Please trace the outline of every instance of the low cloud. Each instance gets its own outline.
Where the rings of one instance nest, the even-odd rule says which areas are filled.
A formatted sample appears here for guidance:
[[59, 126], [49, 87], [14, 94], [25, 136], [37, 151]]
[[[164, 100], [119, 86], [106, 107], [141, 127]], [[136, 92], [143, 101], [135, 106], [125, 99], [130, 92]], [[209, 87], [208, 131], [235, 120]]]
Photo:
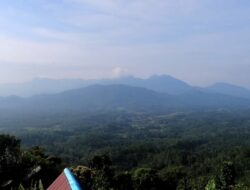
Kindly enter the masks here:
[[116, 67], [112, 69], [112, 77], [115, 77], [116, 78], [124, 76], [129, 74], [128, 71], [129, 70], [124, 68], [118, 67]]

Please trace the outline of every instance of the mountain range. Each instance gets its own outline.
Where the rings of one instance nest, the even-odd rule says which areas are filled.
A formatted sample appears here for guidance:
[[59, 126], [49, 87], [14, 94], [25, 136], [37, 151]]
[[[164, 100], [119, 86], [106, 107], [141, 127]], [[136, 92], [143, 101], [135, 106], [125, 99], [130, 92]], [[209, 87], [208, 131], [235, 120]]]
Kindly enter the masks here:
[[136, 111], [165, 111], [189, 109], [205, 109], [232, 108], [250, 108], [250, 91], [244, 88], [224, 83], [218, 83], [205, 88], [194, 87], [182, 81], [166, 75], [160, 76], [153, 76], [147, 79], [141, 79], [133, 77], [124, 77], [116, 79], [93, 80], [89, 80], [67, 79], [63, 80], [41, 79], [36, 79], [28, 83], [9, 86], [9, 91], [4, 91], [5, 86], [0, 86], [1, 93], [7, 95], [12, 90], [11, 94], [15, 94], [10, 96], [0, 98], [0, 111], [18, 111], [21, 113], [39, 113], [78, 112], [117, 110]]
[[12, 95], [24, 97], [29, 97], [34, 95], [45, 94], [54, 94], [66, 91], [98, 84], [103, 85], [109, 85], [120, 84], [137, 87], [141, 87], [158, 92], [167, 93], [171, 95], [175, 95], [182, 94], [191, 90], [192, 89], [198, 89], [201, 91], [205, 92], [221, 94], [244, 98], [250, 98], [250, 90], [246, 89], [242, 87], [226, 83], [217, 83], [207, 87], [195, 87], [183, 81], [168, 75], [154, 75], [150, 77], [145, 79], [129, 76], [112, 79], [85, 80], [81, 79], [56, 79], [40, 78], [36, 78], [33, 80], [25, 83], [9, 84], [4, 84], [0, 85], [0, 96], [12, 96]]

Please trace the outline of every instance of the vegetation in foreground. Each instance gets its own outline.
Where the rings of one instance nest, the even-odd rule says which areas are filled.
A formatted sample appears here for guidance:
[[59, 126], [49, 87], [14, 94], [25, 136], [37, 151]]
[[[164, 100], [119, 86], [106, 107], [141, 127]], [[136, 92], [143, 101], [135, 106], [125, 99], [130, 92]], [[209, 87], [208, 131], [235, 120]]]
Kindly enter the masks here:
[[[11, 185], [16, 188], [34, 189], [45, 188], [59, 175], [64, 167], [69, 166], [84, 186], [89, 189], [136, 189], [204, 189], [208, 190], [217, 189], [249, 189], [250, 185], [250, 120], [248, 112], [230, 112], [223, 110], [209, 112], [189, 113], [175, 113], [163, 115], [134, 113], [130, 114], [107, 114], [96, 116], [90, 116], [77, 121], [78, 125], [72, 121], [70, 126], [62, 120], [52, 127], [48, 126], [51, 121], [47, 121], [48, 127], [28, 128], [16, 129], [14, 134], [18, 137], [6, 135], [0, 135], [0, 165], [1, 187]], [[20, 142], [17, 138], [22, 139], [23, 147], [20, 147]]]

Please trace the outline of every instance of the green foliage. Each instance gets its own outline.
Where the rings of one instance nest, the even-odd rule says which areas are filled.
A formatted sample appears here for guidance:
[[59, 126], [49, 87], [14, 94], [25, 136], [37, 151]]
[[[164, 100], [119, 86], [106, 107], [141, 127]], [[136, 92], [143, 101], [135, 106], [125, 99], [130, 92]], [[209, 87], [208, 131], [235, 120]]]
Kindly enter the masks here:
[[162, 181], [163, 181], [164, 187], [166, 187], [168, 189], [176, 189], [180, 180], [184, 178], [186, 174], [184, 170], [185, 170], [185, 168], [181, 166], [175, 166], [173, 167], [166, 167], [159, 171], [158, 174]]
[[20, 148], [20, 140], [17, 140], [15, 137], [7, 135], [0, 135], [0, 181], [0, 188], [10, 188], [10, 187], [22, 189], [22, 188], [29, 189], [44, 189], [43, 187], [42, 180], [48, 186], [55, 178], [59, 174], [61, 161], [59, 158], [47, 155], [43, 152], [45, 151], [39, 147], [35, 147], [28, 150], [24, 150]]
[[219, 190], [219, 188], [218, 188], [215, 180], [213, 179], [211, 180], [209, 180], [207, 186], [206, 184], [205, 190]]
[[132, 180], [131, 175], [129, 172], [126, 171], [121, 173], [116, 174], [116, 177], [115, 175], [113, 180], [114, 182], [114, 189], [122, 190], [126, 190], [130, 189], [132, 190], [134, 189]]
[[132, 179], [134, 184], [135, 190], [143, 190], [147, 189], [150, 190], [157, 189], [157, 184], [159, 184], [159, 179], [155, 171], [150, 168], [137, 168], [137, 169], [133, 171], [132, 175]]
[[18, 175], [20, 170], [21, 157], [20, 144], [20, 140], [17, 140], [14, 136], [4, 135], [0, 135], [0, 187], [7, 186], [20, 178]]
[[44, 190], [44, 188], [43, 184], [41, 180], [39, 180], [39, 186], [38, 184], [39, 190]]
[[110, 167], [112, 163], [109, 156], [105, 155], [96, 155], [98, 156], [94, 156], [89, 162], [89, 164], [92, 169], [99, 170], [103, 170]]
[[226, 190], [235, 185], [236, 172], [235, 171], [234, 164], [231, 162], [224, 162], [221, 170], [221, 177], [222, 189], [225, 189]]
[[61, 159], [57, 157], [48, 155], [46, 154], [44, 149], [40, 147], [36, 146], [37, 147], [33, 147], [28, 150], [23, 151], [23, 160], [22, 165], [23, 163], [23, 168], [28, 168], [26, 178], [29, 179], [33, 179], [33, 178], [37, 180], [42, 179], [44, 185], [47, 186], [51, 184], [61, 171], [62, 169], [61, 163]]
[[41, 180], [37, 181], [32, 181], [29, 186], [24, 187], [22, 184], [19, 185], [17, 189], [20, 190], [45, 190]]
[[94, 156], [89, 163], [90, 166], [94, 171], [93, 189], [101, 190], [105, 190], [112, 189], [113, 185], [113, 181], [114, 173], [113, 169], [111, 167], [112, 163], [110, 159], [107, 155], [101, 155], [99, 156]]
[[25, 190], [25, 189], [22, 185], [21, 183], [18, 188], [18, 190]]
[[247, 186], [243, 184], [238, 184], [233, 187], [231, 188], [234, 190], [250, 190], [250, 187]]
[[84, 188], [84, 189], [91, 190], [93, 183], [94, 172], [89, 168], [88, 167], [79, 165], [80, 166], [74, 167], [72, 167], [71, 170], [75, 176], [76, 176], [78, 180]]
[[[218, 189], [244, 189], [250, 186], [250, 111], [236, 111], [220, 110], [200, 112], [172, 113], [167, 112], [153, 113], [131, 113], [121, 112], [75, 115], [52, 115], [46, 120], [32, 120], [29, 128], [16, 129], [15, 134], [21, 139], [26, 149], [20, 149], [20, 143], [10, 143], [11, 157], [3, 152], [2, 162], [7, 164], [8, 168], [15, 167], [19, 175], [24, 178], [38, 167], [42, 168], [37, 174], [33, 174], [31, 178], [37, 181], [41, 178], [45, 188], [55, 179], [62, 170], [62, 164], [67, 166], [78, 165], [83, 165], [88, 167], [81, 166], [71, 169], [87, 189], [132, 189], [150, 188], [161, 189], [181, 189], [200, 190], [217, 188]], [[22, 183], [25, 188], [30, 184], [30, 180], [26, 183]], [[34, 145], [42, 145], [46, 150]], [[58, 157], [62, 157], [62, 163]], [[20, 181], [20, 178], [13, 181]], [[57, 156], [48, 156], [52, 154]]]

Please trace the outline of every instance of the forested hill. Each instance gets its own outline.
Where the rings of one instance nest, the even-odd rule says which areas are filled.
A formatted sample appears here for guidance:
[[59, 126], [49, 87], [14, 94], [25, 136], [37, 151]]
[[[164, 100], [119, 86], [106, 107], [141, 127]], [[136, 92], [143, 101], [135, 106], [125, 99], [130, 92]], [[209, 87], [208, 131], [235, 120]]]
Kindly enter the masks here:
[[22, 113], [29, 112], [45, 112], [49, 113], [53, 112], [78, 111], [112, 111], [116, 110], [135, 111], [142, 111], [146, 112], [155, 111], [165, 111], [193, 109], [207, 109], [214, 108], [212, 109], [223, 108], [250, 108], [250, 99], [236, 97], [220, 94], [205, 92], [198, 89], [192, 89], [184, 93], [177, 95], [172, 95], [165, 93], [161, 93], [140, 87], [135, 87], [124, 85], [94, 85], [88, 87], [66, 91], [61, 93], [50, 95], [38, 95], [27, 98], [22, 98], [15, 96], [0, 99], [0, 109], [6, 109], [11, 112], [11, 110], [16, 111], [21, 110]]
[[[249, 112], [233, 112], [225, 110], [211, 112], [175, 113], [159, 115], [137, 113], [129, 114], [117, 112], [86, 116], [85, 114], [74, 117], [65, 115], [61, 117], [43, 117], [39, 122], [36, 117], [31, 117], [25, 124], [24, 128], [5, 129], [1, 131], [14, 134], [22, 140], [22, 146], [20, 150], [20, 141], [13, 137], [0, 135], [1, 155], [0, 188], [9, 182], [15, 187], [21, 184], [27, 189], [31, 186], [37, 186], [42, 183], [45, 188], [53, 182], [65, 166], [71, 168], [79, 178], [85, 189], [144, 190], [237, 190], [248, 190], [250, 186], [250, 127]], [[10, 126], [14, 123], [12, 119], [4, 126]], [[35, 168], [41, 168], [37, 172], [33, 173]], [[19, 121], [17, 126], [23, 125]]]

